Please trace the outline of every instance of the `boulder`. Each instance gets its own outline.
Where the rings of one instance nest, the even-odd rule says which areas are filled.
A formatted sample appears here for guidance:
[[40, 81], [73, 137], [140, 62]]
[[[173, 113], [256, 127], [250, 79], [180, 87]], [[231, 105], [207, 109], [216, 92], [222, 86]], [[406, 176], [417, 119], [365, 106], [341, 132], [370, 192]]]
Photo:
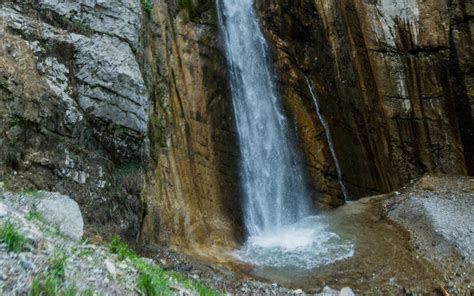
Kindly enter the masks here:
[[69, 197], [58, 193], [48, 193], [37, 203], [37, 209], [41, 214], [46, 222], [57, 228], [58, 231], [64, 235], [74, 240], [80, 240], [83, 235], [83, 228], [84, 224], [81, 212], [77, 203]]

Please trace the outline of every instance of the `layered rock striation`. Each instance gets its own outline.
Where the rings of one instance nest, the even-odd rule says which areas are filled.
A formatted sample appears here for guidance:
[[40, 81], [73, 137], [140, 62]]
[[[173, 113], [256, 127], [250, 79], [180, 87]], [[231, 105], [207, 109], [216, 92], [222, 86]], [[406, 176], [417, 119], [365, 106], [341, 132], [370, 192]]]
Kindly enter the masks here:
[[305, 83], [305, 75], [316, 90], [323, 114], [329, 123], [346, 186], [353, 198], [369, 194], [393, 190], [428, 172], [451, 174], [473, 173], [473, 76], [472, 25], [473, 6], [467, 1], [388, 1], [383, 0], [371, 1], [346, 0], [340, 1], [300, 1], [264, 0], [256, 1], [267, 36], [271, 41], [276, 74], [280, 79], [281, 90], [287, 101], [288, 112], [295, 118], [295, 125], [307, 157], [308, 167], [316, 191], [323, 193], [322, 202], [328, 204], [337, 203], [338, 190], [335, 167], [328, 151], [321, 124], [315, 114], [313, 104]]
[[[136, 235], [142, 230], [144, 238], [176, 245], [183, 249], [204, 246], [232, 246], [243, 237], [241, 222], [238, 150], [223, 44], [219, 34], [214, 0], [98, 1], [72, 1], [40, 0], [36, 1], [3, 1], [0, 5], [0, 135], [0, 181], [17, 190], [36, 188], [61, 192], [77, 200], [84, 215], [86, 227], [92, 222], [101, 225], [113, 225], [114, 230]], [[310, 90], [313, 89], [331, 133], [343, 180], [351, 198], [394, 190], [427, 173], [472, 174], [474, 169], [473, 99], [474, 95], [472, 36], [474, 8], [467, 0], [444, 1], [332, 0], [255, 0], [269, 46], [280, 93], [304, 158], [313, 202], [319, 208], [334, 207], [344, 202], [333, 157]]]

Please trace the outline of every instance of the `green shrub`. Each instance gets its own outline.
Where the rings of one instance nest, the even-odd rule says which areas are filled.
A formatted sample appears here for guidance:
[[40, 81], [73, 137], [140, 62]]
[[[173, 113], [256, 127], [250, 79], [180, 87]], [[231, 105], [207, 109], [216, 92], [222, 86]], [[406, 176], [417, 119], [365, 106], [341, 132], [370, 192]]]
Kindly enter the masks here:
[[45, 279], [43, 287], [43, 295], [50, 296], [55, 296], [59, 294], [60, 288], [60, 283], [58, 279], [53, 276], [49, 276]]
[[142, 291], [144, 295], [150, 296], [154, 296], [169, 295], [169, 289], [166, 281], [159, 277], [155, 275], [154, 276], [148, 273], [140, 273], [138, 278], [137, 283], [138, 288]]
[[119, 260], [124, 260], [128, 258], [136, 256], [133, 251], [131, 251], [126, 243], [122, 242], [120, 237], [115, 235], [116, 236], [112, 236], [111, 241], [109, 245], [109, 248], [112, 253], [117, 254]]
[[28, 293], [29, 296], [66, 296], [85, 295], [89, 296], [94, 294], [89, 294], [83, 293], [86, 291], [79, 293], [75, 285], [71, 285], [65, 286], [62, 280], [56, 277], [50, 273], [44, 273], [36, 276], [33, 280]]
[[0, 228], [0, 242], [2, 242], [6, 244], [8, 251], [12, 251], [17, 253], [21, 251], [25, 244], [28, 242], [26, 238], [17, 230], [15, 225], [10, 221], [6, 221]]
[[47, 274], [40, 274], [34, 278], [30, 287], [28, 295], [31, 296], [56, 296], [60, 295], [61, 285], [60, 281], [51, 275]]
[[149, 17], [150, 16], [152, 11], [153, 5], [152, 0], [141, 0], [141, 4], [143, 8], [143, 9], [146, 13]]
[[28, 295], [31, 296], [37, 296], [41, 295], [42, 289], [42, 285], [40, 280], [39, 277], [35, 277], [32, 282], [30, 287]]
[[77, 288], [73, 285], [72, 285], [68, 287], [64, 290], [64, 296], [75, 296], [79, 293], [77, 293]]

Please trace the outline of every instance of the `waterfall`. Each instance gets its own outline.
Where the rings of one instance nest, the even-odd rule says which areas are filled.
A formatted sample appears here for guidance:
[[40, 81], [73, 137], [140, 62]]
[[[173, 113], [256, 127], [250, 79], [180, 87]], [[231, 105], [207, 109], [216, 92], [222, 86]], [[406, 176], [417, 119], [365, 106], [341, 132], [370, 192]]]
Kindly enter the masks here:
[[[330, 230], [330, 224], [324, 215], [310, 216], [311, 208], [302, 166], [296, 150], [295, 137], [284, 114], [270, 65], [266, 41], [261, 31], [257, 16], [253, 6], [253, 0], [216, 0], [221, 33], [225, 41], [234, 114], [238, 133], [240, 153], [240, 166], [244, 201], [243, 205], [244, 221], [249, 236], [245, 244], [238, 250], [233, 250], [232, 255], [241, 260], [263, 267], [309, 269], [347, 258], [353, 255], [353, 244]], [[326, 134], [340, 177], [340, 171], [334, 151], [327, 123], [321, 115], [315, 98], [318, 114], [326, 130]]]
[[298, 154], [295, 150], [294, 136], [282, 109], [281, 102], [270, 66], [266, 41], [261, 31], [252, 0], [216, 0], [220, 27], [225, 42], [234, 112], [238, 135], [241, 161], [240, 166], [244, 199], [243, 208], [245, 226], [250, 236], [255, 236], [282, 228], [311, 214], [309, 197], [305, 183], [303, 170]]
[[342, 177], [342, 173], [334, 146], [330, 129], [329, 125], [324, 117], [321, 112], [319, 102], [317, 97], [307, 77], [305, 75], [306, 82], [308, 86], [311, 95], [313, 99], [317, 114], [324, 129], [326, 138], [331, 154], [334, 163], [336, 167], [336, 171], [341, 191], [346, 202], [349, 201], [349, 196]]

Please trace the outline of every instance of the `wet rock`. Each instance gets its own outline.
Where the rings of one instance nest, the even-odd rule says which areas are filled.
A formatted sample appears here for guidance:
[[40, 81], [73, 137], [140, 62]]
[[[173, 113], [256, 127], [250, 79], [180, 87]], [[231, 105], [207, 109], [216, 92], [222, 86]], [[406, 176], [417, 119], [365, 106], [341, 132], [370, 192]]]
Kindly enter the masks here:
[[82, 216], [78, 204], [73, 200], [67, 196], [56, 193], [47, 193], [37, 205], [37, 210], [41, 213], [43, 218], [49, 223], [53, 225], [63, 234], [75, 240], [79, 240], [82, 238], [84, 225]]
[[193, 265], [192, 264], [184, 263], [178, 263], [175, 267], [176, 270], [184, 272], [188, 272], [192, 271], [193, 267]]
[[[306, 155], [310, 180], [322, 195], [315, 202], [333, 206], [342, 195], [334, 179], [335, 169], [320, 123], [315, 114], [313, 103], [305, 82], [305, 74], [313, 83], [325, 116], [329, 123], [339, 161], [350, 195], [358, 197], [396, 190], [426, 172], [454, 174], [474, 173], [472, 109], [474, 84], [463, 81], [473, 81], [472, 67], [471, 22], [472, 9], [462, 1], [396, 1], [320, 0], [303, 2], [297, 5], [290, 1], [274, 1], [256, 0], [255, 4], [268, 39], [283, 101], [290, 118], [294, 118], [302, 150]], [[459, 125], [449, 120], [451, 116], [459, 121]]]

